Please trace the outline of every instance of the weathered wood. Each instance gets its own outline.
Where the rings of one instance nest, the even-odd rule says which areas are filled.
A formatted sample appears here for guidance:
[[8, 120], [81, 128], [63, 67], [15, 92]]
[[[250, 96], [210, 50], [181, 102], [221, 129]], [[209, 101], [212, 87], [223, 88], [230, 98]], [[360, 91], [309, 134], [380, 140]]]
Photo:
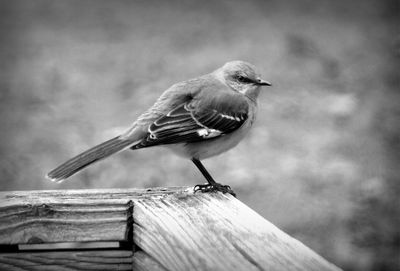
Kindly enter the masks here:
[[179, 188], [156, 188], [154, 189], [119, 189], [97, 190], [68, 190], [46, 191], [20, 191], [0, 192], [0, 244], [49, 243], [58, 242], [91, 241], [126, 241], [130, 230], [128, 220], [132, 212], [132, 200], [145, 197], [176, 192]]
[[139, 252], [134, 253], [132, 270], [139, 271], [167, 271], [163, 266], [154, 259], [147, 254], [142, 251], [137, 251]]
[[4, 253], [0, 255], [0, 271], [17, 271], [27, 270], [31, 271], [54, 270], [67, 271], [90, 270], [132, 270], [132, 251], [116, 250], [108, 250], [100, 251], [96, 250], [94, 251], [67, 251], [45, 252]]
[[135, 270], [156, 270], [160, 271], [193, 270], [340, 270], [301, 243], [284, 233], [232, 196], [219, 193], [193, 193], [193, 188], [185, 189], [180, 188], [160, 189], [135, 189], [48, 191], [34, 191], [0, 192], [0, 245], [45, 243], [87, 241], [133, 241], [140, 248], [139, 252], [120, 255], [121, 249], [113, 257], [98, 253], [117, 251], [113, 249], [104, 249], [93, 251], [78, 251], [36, 252], [0, 253], [0, 270], [98, 270], [125, 270], [129, 266]]
[[296, 240], [281, 231], [238, 200], [229, 195], [218, 193], [196, 194], [178, 193], [173, 195], [163, 196], [157, 199], [142, 199], [135, 201], [134, 216], [134, 241], [143, 251], [156, 260], [167, 270], [291, 270], [318, 271], [339, 269]]

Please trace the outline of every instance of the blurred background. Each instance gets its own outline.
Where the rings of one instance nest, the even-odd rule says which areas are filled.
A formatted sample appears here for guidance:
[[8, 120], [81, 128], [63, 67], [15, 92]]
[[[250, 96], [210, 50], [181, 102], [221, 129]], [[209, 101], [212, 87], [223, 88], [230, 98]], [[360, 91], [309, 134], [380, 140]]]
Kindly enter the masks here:
[[172, 155], [165, 148], [155, 148], [123, 153], [95, 165], [61, 184], [52, 183], [43, 177], [46, 172], [72, 156], [123, 131], [173, 83], [211, 72], [228, 61], [238, 59], [248, 61], [256, 65], [265, 79], [273, 82], [273, 87], [264, 89], [260, 98], [259, 117], [250, 135], [236, 148], [225, 154], [205, 161], [206, 166], [217, 180], [231, 185], [241, 200], [282, 229], [345, 270], [399, 270], [400, 216], [399, 206], [400, 114], [399, 100], [400, 66], [400, 0], [320, 1], [194, 1], [53, 1], [47, 0], [25, 1], [0, 1], [0, 124], [0, 174], [0, 190], [150, 187], [159, 186], [192, 186], [205, 181], [191, 162]]

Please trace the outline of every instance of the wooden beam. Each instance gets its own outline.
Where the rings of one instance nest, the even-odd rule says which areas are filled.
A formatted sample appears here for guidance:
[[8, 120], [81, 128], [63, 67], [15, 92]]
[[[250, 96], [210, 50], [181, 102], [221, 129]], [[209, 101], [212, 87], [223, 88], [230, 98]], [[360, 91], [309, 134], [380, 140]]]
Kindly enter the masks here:
[[74, 251], [34, 252], [12, 253], [0, 253], [0, 270], [9, 271], [21, 271], [25, 270], [34, 271], [50, 270], [65, 271], [92, 270], [127, 270], [125, 271], [132, 270], [132, 251], [116, 250], [97, 250], [93, 251]]
[[232, 196], [219, 193], [199, 193], [195, 194], [183, 193], [178, 193], [157, 198], [145, 198], [135, 201], [134, 216], [134, 241], [142, 250], [159, 263], [167, 270], [265, 270], [279, 270], [329, 271], [341, 270], [328, 262], [301, 243], [283, 232]]
[[[231, 195], [226, 195], [219, 193], [193, 193], [193, 188], [151, 189], [74, 190], [46, 191], [24, 191], [0, 192], [0, 246], [42, 243], [69, 242], [83, 242], [132, 241], [141, 249], [130, 256], [132, 266], [138, 270], [157, 270], [161, 271], [190, 270], [278, 270], [336, 271], [339, 269], [296, 240], [284, 233]], [[77, 251], [37, 252], [20, 252], [0, 254], [0, 270], [9, 270], [8, 265], [14, 265], [16, 270], [34, 270], [42, 263], [50, 270], [78, 270], [94, 268], [99, 271], [102, 256], [93, 256], [94, 251], [84, 251], [76, 246]], [[127, 260], [123, 257], [108, 258], [104, 260], [120, 261], [124, 269]], [[94, 257], [93, 261], [87, 259], [90, 255]], [[74, 260], [83, 264], [78, 265]]]
[[0, 244], [23, 244], [67, 242], [112, 241], [127, 241], [130, 229], [128, 221], [132, 216], [132, 201], [139, 198], [173, 193], [182, 188], [155, 188], [153, 189], [118, 189], [96, 190], [66, 190], [44, 191], [20, 191], [0, 192]]

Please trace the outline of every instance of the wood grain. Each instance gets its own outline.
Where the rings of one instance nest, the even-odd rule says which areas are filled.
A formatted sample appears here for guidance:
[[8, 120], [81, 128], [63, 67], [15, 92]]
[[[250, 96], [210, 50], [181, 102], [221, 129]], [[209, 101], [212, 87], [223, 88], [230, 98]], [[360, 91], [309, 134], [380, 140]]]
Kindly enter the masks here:
[[153, 189], [118, 189], [96, 190], [67, 190], [45, 191], [20, 191], [0, 192], [0, 244], [23, 244], [86, 241], [127, 241], [129, 233], [129, 220], [132, 215], [132, 200], [146, 197], [174, 193], [179, 188], [155, 188]]
[[31, 271], [54, 270], [66, 271], [89, 270], [132, 270], [132, 251], [116, 250], [105, 250], [103, 251], [67, 251], [45, 252], [4, 253], [0, 255], [0, 271], [17, 271], [27, 270]]
[[341, 270], [328, 262], [298, 241], [283, 232], [232, 196], [219, 193], [195, 194], [177, 193], [173, 195], [166, 195], [156, 200], [152, 199], [142, 199], [135, 201], [134, 214], [134, 242], [147, 254], [158, 261], [166, 270], [280, 270], [302, 270], [306, 271]]
[[160, 263], [144, 252], [143, 251], [139, 251], [134, 253], [133, 260], [132, 270], [139, 271], [167, 271]]
[[[31, 247], [25, 244], [46, 244], [60, 242], [75, 245], [69, 242], [99, 242], [118, 241], [129, 242], [123, 250], [107, 248], [84, 250], [76, 246], [73, 250], [52, 251], [48, 252], [40, 251], [0, 253], [0, 270], [133, 270], [149, 271], [202, 270], [280, 270], [335, 271], [340, 269], [331, 264], [298, 241], [283, 232], [232, 196], [219, 193], [194, 193], [192, 188], [150, 189], [72, 190], [46, 191], [22, 191], [0, 192], [0, 247], [4, 248]], [[133, 253], [129, 247], [132, 241], [140, 248], [138, 252]], [[41, 249], [43, 245], [36, 245], [36, 249]]]

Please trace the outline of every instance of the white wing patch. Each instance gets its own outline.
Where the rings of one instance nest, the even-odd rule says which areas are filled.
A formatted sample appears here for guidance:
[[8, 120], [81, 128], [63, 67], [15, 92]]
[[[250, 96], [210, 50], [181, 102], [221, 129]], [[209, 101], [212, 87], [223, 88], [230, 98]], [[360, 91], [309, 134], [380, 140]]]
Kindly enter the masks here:
[[[203, 138], [211, 138], [219, 136], [222, 134], [222, 131], [217, 130], [215, 129], [209, 128], [197, 121], [197, 119], [192, 116], [193, 118], [195, 120], [197, 124], [203, 127], [202, 129], [197, 130], [197, 134]], [[229, 115], [221, 113], [218, 113], [219, 116], [226, 119], [233, 120], [239, 122], [243, 120], [242, 116], [238, 117]]]
[[242, 120], [240, 117], [235, 117], [228, 115], [220, 113], [219, 114], [221, 117], [233, 120], [238, 121], [238, 122]]
[[221, 131], [213, 129], [208, 129], [205, 128], [197, 130], [197, 134], [203, 138], [212, 138], [221, 135], [222, 133]]

